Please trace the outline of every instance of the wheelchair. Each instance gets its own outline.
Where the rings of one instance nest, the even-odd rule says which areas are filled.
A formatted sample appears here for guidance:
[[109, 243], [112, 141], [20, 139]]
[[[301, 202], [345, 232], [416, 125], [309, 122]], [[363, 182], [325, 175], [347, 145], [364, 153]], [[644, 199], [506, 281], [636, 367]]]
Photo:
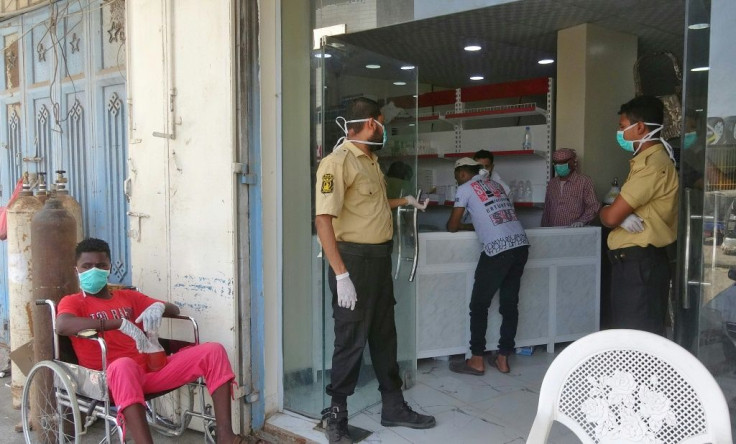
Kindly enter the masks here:
[[[84, 436], [91, 437], [91, 427], [99, 420], [104, 422], [104, 437], [99, 443], [124, 442], [123, 429], [117, 422], [118, 410], [112, 403], [106, 381], [107, 351], [104, 339], [94, 330], [87, 330], [77, 333], [78, 337], [98, 343], [101, 349], [102, 371], [85, 368], [77, 364], [69, 339], [56, 334], [56, 304], [51, 300], [36, 300], [35, 305], [48, 305], [51, 312], [51, 326], [53, 333], [53, 359], [39, 362], [33, 366], [28, 375], [22, 393], [21, 415], [23, 432], [26, 443], [60, 444], [69, 443], [80, 444]], [[202, 377], [195, 381], [171, 391], [146, 395], [146, 415], [150, 428], [165, 436], [176, 437], [184, 433], [194, 416], [203, 420], [204, 443], [215, 443], [215, 419], [211, 405], [206, 403], [204, 382]], [[198, 324], [190, 316], [174, 316], [163, 318], [175, 322], [192, 324], [193, 342], [160, 338], [161, 343], [168, 355], [188, 346], [199, 344]], [[199, 400], [199, 410], [194, 410], [195, 397]], [[91, 442], [89, 438], [83, 442]]]

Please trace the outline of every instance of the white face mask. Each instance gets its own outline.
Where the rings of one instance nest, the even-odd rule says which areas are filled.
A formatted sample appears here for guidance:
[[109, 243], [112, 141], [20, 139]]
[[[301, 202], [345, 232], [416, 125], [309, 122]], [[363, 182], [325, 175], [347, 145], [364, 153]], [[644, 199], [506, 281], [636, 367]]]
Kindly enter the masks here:
[[[370, 118], [346, 121], [344, 117], [340, 116], [335, 119], [338, 126], [341, 128], [345, 135], [339, 139], [333, 148], [334, 149], [345, 141], [356, 142], [377, 147], [375, 148], [371, 148], [372, 151], [376, 151], [381, 149], [387, 141], [387, 134], [384, 125], [376, 119]], [[351, 139], [347, 139], [348, 131], [347, 124], [352, 123], [363, 122], [373, 120], [381, 127], [383, 134], [383, 138], [382, 142], [366, 141]]]

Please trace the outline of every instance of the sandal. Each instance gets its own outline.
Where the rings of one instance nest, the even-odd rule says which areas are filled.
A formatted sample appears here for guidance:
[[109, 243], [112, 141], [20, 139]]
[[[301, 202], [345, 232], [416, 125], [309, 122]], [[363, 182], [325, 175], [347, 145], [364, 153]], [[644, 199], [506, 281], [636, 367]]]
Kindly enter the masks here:
[[[500, 372], [506, 374], [510, 373], [510, 367], [508, 364], [508, 356], [502, 355], [497, 354], [490, 357], [488, 359], [489, 364], [496, 368]], [[505, 357], [506, 364], [505, 362], [505, 368], [503, 368], [503, 370], [499, 364], [499, 359], [500, 355]]]
[[449, 367], [450, 371], [457, 373], [466, 374], [477, 376], [481, 376], [484, 375], [484, 371], [478, 370], [472, 367], [467, 364], [467, 360], [463, 359], [462, 361], [454, 361], [450, 362]]

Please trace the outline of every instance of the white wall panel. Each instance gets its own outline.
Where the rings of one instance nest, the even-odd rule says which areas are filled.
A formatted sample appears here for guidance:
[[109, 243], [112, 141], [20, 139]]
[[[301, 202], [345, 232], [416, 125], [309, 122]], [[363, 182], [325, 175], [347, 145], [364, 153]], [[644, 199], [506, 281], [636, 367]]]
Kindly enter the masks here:
[[[235, 146], [234, 83], [234, 41], [231, 2], [208, 2], [205, 13], [199, 0], [142, 0], [129, 3], [127, 28], [132, 135], [130, 148], [131, 210], [142, 215], [139, 240], [132, 240], [133, 282], [151, 296], [168, 300], [180, 306], [183, 313], [194, 316], [199, 322], [202, 341], [217, 341], [224, 345], [234, 366], [238, 367], [236, 324], [239, 309], [236, 303], [235, 175], [231, 172]], [[131, 230], [137, 230], [138, 218], [130, 217]], [[154, 137], [153, 133], [174, 134], [176, 138]], [[170, 125], [172, 108], [175, 126]]]

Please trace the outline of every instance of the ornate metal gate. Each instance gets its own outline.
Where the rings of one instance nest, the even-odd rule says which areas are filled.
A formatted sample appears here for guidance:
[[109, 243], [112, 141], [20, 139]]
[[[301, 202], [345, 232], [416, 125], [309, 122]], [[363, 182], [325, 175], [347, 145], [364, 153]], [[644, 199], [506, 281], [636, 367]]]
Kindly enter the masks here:
[[[5, 205], [17, 181], [25, 171], [32, 173], [47, 173], [47, 182], [53, 182], [56, 170], [64, 170], [68, 172], [70, 193], [80, 202], [83, 212], [85, 236], [106, 239], [111, 244], [113, 268], [110, 278], [112, 282], [130, 283], [129, 248], [127, 233], [127, 207], [123, 187], [126, 172], [127, 146], [125, 71], [125, 0], [59, 1], [58, 2], [0, 23], [0, 43], [4, 50], [0, 62], [0, 204]], [[4, 243], [0, 242], [0, 343], [8, 344], [7, 255]]]

